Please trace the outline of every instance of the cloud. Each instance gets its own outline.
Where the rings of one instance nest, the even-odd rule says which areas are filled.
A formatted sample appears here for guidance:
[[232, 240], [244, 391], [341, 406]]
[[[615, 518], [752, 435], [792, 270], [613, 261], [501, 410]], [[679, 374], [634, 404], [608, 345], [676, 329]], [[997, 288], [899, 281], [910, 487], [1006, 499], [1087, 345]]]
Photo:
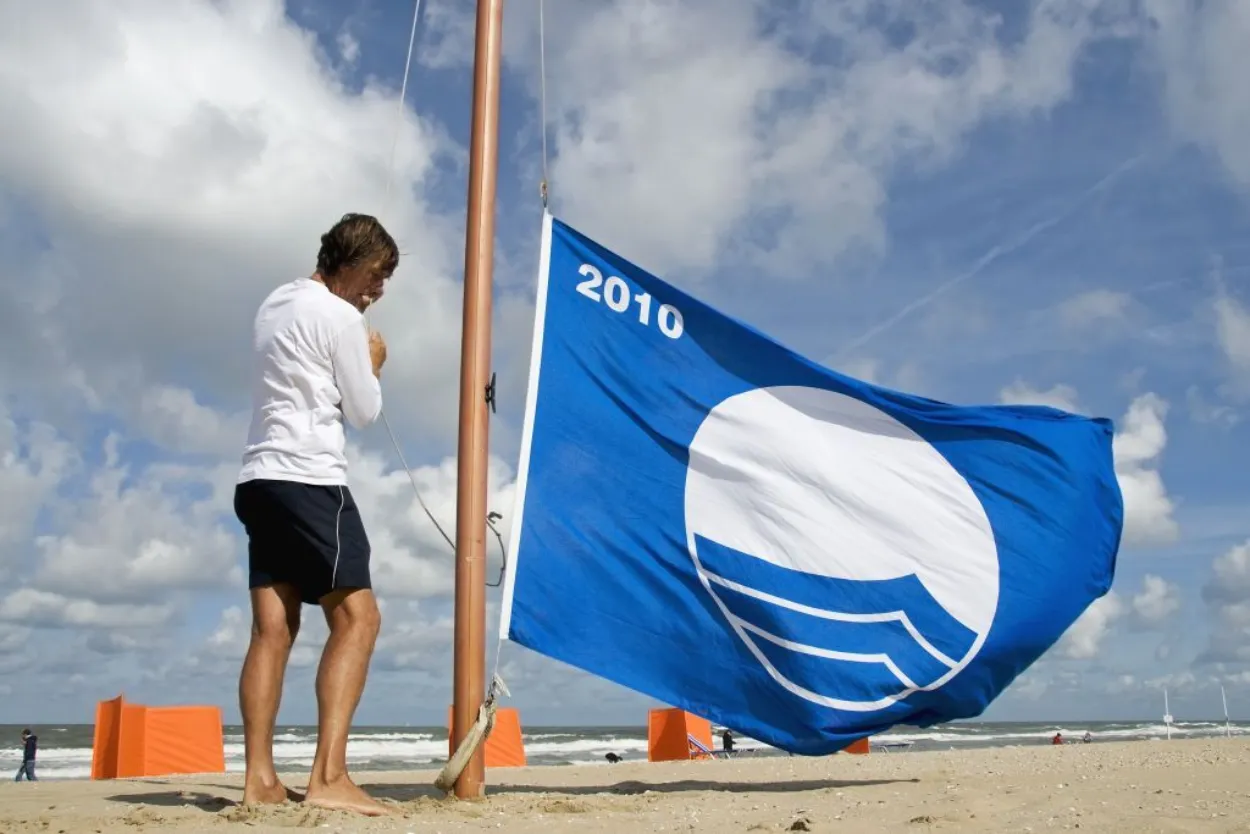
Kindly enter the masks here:
[[1179, 534], [1179, 526], [1174, 517], [1175, 504], [1168, 494], [1160, 472], [1156, 467], [1168, 439], [1164, 423], [1169, 404], [1156, 394], [1147, 393], [1134, 398], [1121, 422], [1114, 442], [1115, 466], [1125, 505], [1125, 542], [1132, 544], [1159, 544], [1174, 541]]
[[132, 422], [143, 431], [145, 438], [170, 450], [183, 453], [213, 453], [221, 457], [238, 454], [247, 432], [248, 414], [241, 412], [227, 416], [197, 401], [195, 393], [189, 389], [168, 385], [156, 385], [140, 391], [137, 397], [137, 411]]
[[[1060, 3], [1036, 3], [1025, 16], [1019, 38], [1004, 39], [1002, 18], [969, 2], [950, 2], [939, 8], [800, 2], [783, 11], [762, 2], [633, 2], [574, 3], [547, 17], [546, 77], [553, 194], [557, 211], [580, 228], [664, 274], [701, 277], [731, 263], [746, 264], [773, 279], [818, 280], [827, 264], [848, 253], [877, 255], [888, 240], [883, 218], [888, 180], [899, 169], [929, 171], [961, 155], [969, 132], [990, 119], [1023, 118], [1045, 112], [1070, 96], [1074, 64], [1083, 46], [1107, 33], [1099, 22]], [[424, 60], [438, 66], [470, 60], [468, 11], [455, 14], [441, 6]], [[510, 16], [504, 55], [538, 87], [536, 14]]]
[[1106, 641], [1114, 634], [1117, 623], [1126, 623], [1137, 629], [1157, 629], [1166, 625], [1180, 608], [1179, 587], [1154, 575], [1148, 574], [1143, 577], [1141, 589], [1127, 598], [1122, 591], [1112, 590], [1091, 604], [1063, 635], [1052, 651], [1054, 656], [1068, 660], [1091, 660], [1101, 656]]
[[1233, 547], [1213, 560], [1210, 578], [1203, 588], [1202, 595], [1212, 619], [1211, 636], [1208, 646], [1198, 660], [1201, 664], [1218, 663], [1236, 664], [1241, 668], [1250, 663], [1250, 539]]
[[[415, 599], [445, 595], [454, 589], [454, 558], [451, 546], [444, 540], [416, 498], [408, 475], [401, 469], [389, 468], [382, 456], [353, 448], [349, 461], [353, 493], [359, 505], [372, 547], [371, 567], [377, 592], [394, 598]], [[453, 542], [456, 535], [456, 460], [449, 457], [437, 465], [415, 467], [412, 475], [430, 512]], [[504, 516], [496, 525], [505, 544], [509, 537], [514, 490], [514, 472], [500, 459], [492, 455], [488, 461], [487, 510], [500, 512]], [[487, 567], [489, 581], [495, 582], [500, 558], [497, 539], [487, 533]]]
[[1227, 429], [1236, 426], [1242, 419], [1240, 412], [1233, 406], [1210, 401], [1205, 397], [1197, 386], [1190, 386], [1186, 391], [1186, 401], [1191, 419], [1196, 423], [1219, 426]]
[[[94, 472], [86, 486], [86, 494], [65, 496], [57, 510], [63, 521], [60, 533], [37, 536], [38, 565], [30, 580], [31, 587], [72, 598], [122, 603], [140, 602], [162, 592], [242, 587], [244, 576], [237, 562], [236, 540], [219, 521], [222, 508], [212, 491], [214, 470], [189, 471], [155, 466], [136, 472], [119, 460], [119, 437], [111, 435], [105, 440], [105, 464]], [[188, 487], [198, 487], [199, 497], [189, 497]]]
[[348, 64], [355, 64], [360, 55], [360, 45], [359, 40], [346, 30], [342, 30], [337, 38], [337, 44], [342, 60]]
[[[1174, 541], [1179, 534], [1179, 526], [1174, 516], [1175, 505], [1168, 493], [1157, 464], [1167, 443], [1167, 433], [1164, 423], [1169, 407], [1166, 400], [1154, 393], [1145, 393], [1133, 399], [1122, 419], [1118, 421], [1113, 444], [1114, 464], [1125, 507], [1124, 542], [1130, 544], [1164, 544]], [[1039, 390], [1018, 379], [1000, 391], [1000, 403], [1046, 405], [1075, 413], [1082, 413], [1077, 392], [1071, 385], [1058, 384], [1045, 391]]]
[[1054, 650], [1062, 658], [1077, 660], [1088, 660], [1097, 656], [1114, 623], [1125, 615], [1128, 608], [1119, 594], [1112, 590], [1091, 604], [1063, 635]]
[[[101, 445], [102, 462], [83, 483], [69, 477], [67, 442], [53, 432], [38, 432], [44, 445], [26, 448], [24, 456], [9, 455], [6, 471], [21, 475], [16, 487], [29, 489], [33, 477], [46, 513], [59, 520], [55, 532], [36, 536], [27, 571], [14, 573], [8, 596], [0, 597], [0, 619], [32, 618], [29, 624], [55, 626], [94, 624], [104, 628], [128, 626], [122, 612], [174, 594], [222, 590], [237, 592], [245, 587], [245, 546], [231, 508], [237, 464], [224, 462], [209, 467], [158, 463], [142, 466], [122, 460], [126, 438], [110, 433]], [[453, 589], [453, 553], [418, 502], [406, 472], [390, 467], [381, 455], [349, 445], [350, 483], [359, 503], [373, 549], [372, 570], [377, 593], [397, 600], [446, 596]], [[456, 462], [450, 457], [435, 465], [415, 467], [412, 474], [431, 513], [451, 538], [455, 536]], [[496, 525], [506, 543], [510, 528], [515, 473], [493, 455], [489, 460], [488, 507], [504, 516]], [[30, 534], [33, 509], [15, 513], [11, 503], [5, 528], [19, 539]], [[198, 406], [190, 411], [209, 427], [222, 425], [221, 415]], [[493, 535], [488, 539], [487, 566], [497, 572], [501, 557]], [[147, 607], [150, 616], [173, 617], [174, 607]], [[134, 624], [152, 624], [137, 614]]]
[[1244, 4], [1230, 3], [1180, 4], [1167, 0], [1145, 0], [1144, 7], [1151, 20], [1149, 41], [1163, 76], [1163, 101], [1172, 127], [1179, 135], [1212, 152], [1234, 178], [1243, 185], [1250, 185], [1250, 151], [1243, 138], [1250, 130], [1250, 92], [1242, 82], [1250, 71], [1250, 57], [1243, 46], [1250, 35], [1250, 10]]
[[[190, 449], [238, 438], [235, 414], [247, 410], [248, 326], [260, 298], [277, 284], [312, 271], [319, 235], [348, 210], [380, 214], [405, 253], [387, 298], [370, 317], [388, 337], [387, 408], [392, 420], [443, 445], [454, 433], [460, 300], [457, 278], [462, 256], [453, 231], [460, 217], [441, 214], [424, 196], [458, 160], [461, 151], [438, 124], [405, 109], [395, 160], [395, 198], [383, 204], [398, 93], [369, 80], [358, 93], [348, 89], [306, 34], [285, 17], [279, 0], [221, 3], [192, 0], [129, 3], [103, 14], [87, 0], [73, 0], [55, 6], [0, 2], [0, 10], [23, 25], [0, 30], [0, 119], [11, 126], [0, 149], [0, 209], [18, 220], [0, 240], [5, 256], [0, 285], [23, 326], [5, 329], [0, 367], [13, 389], [43, 394], [76, 379], [97, 412], [141, 412], [158, 440]], [[196, 425], [192, 404], [223, 410], [227, 426]], [[503, 352], [523, 352], [521, 339], [497, 346]], [[182, 436], [171, 435], [182, 419]]]
[[1000, 391], [1000, 402], [1004, 404], [1043, 405], [1074, 413], [1078, 411], [1076, 390], [1068, 385], [1058, 384], [1044, 391], [1033, 388], [1021, 380], [1018, 379]]
[[1221, 296], [1215, 302], [1218, 341], [1230, 364], [1240, 371], [1250, 371], [1250, 312], [1233, 298]]
[[1117, 321], [1124, 317], [1132, 301], [1131, 297], [1127, 293], [1103, 289], [1099, 289], [1082, 293], [1067, 300], [1060, 304], [1057, 311], [1062, 325], [1071, 328], [1083, 328], [1112, 321]]
[[1250, 310], [1222, 291], [1213, 302], [1216, 327], [1216, 340], [1225, 360], [1229, 375], [1229, 381], [1222, 392], [1241, 401], [1250, 396]]
[[1143, 579], [1143, 586], [1141, 591], [1133, 596], [1130, 602], [1131, 612], [1141, 626], [1151, 628], [1160, 626], [1168, 622], [1179, 609], [1181, 605], [1178, 586], [1152, 574], [1147, 574]]
[[0, 565], [13, 569], [20, 546], [31, 537], [37, 515], [46, 498], [79, 463], [72, 445], [58, 435], [52, 427], [42, 423], [16, 423], [5, 411], [0, 400]]
[[150, 628], [165, 625], [173, 618], [174, 610], [171, 604], [100, 604], [88, 599], [77, 599], [31, 588], [23, 588], [12, 592], [0, 601], [0, 620], [32, 626], [117, 629], [128, 628]]

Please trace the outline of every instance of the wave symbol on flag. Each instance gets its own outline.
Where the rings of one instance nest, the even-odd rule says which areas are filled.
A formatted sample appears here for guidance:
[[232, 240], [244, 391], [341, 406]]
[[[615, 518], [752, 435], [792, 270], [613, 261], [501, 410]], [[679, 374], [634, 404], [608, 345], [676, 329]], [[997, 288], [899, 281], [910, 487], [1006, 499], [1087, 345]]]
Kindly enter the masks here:
[[996, 613], [999, 591], [999, 564], [993, 529], [972, 487], [933, 445], [885, 412], [857, 398], [818, 388], [790, 386], [753, 389], [727, 398], [708, 414], [690, 443], [684, 506], [688, 547], [701, 581], [740, 639], [771, 677], [796, 696], [833, 708], [861, 712], [883, 709], [917, 691], [938, 689], [970, 663], [984, 644]]

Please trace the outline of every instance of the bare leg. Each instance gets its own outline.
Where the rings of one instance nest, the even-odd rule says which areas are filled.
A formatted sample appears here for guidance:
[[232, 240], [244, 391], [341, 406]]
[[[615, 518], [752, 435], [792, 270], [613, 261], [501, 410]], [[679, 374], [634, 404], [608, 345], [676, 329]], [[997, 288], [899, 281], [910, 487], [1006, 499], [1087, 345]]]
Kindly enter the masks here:
[[282, 583], [251, 590], [253, 620], [250, 644], [240, 675], [239, 695], [244, 727], [246, 768], [243, 803], [281, 803], [290, 797], [277, 775], [273, 760], [273, 736], [287, 661], [300, 624], [300, 601], [298, 593], [292, 586]]
[[380, 614], [373, 593], [367, 589], [349, 589], [333, 592], [320, 600], [330, 631], [318, 670], [316, 685], [319, 716], [318, 741], [305, 802], [317, 806], [351, 811], [372, 816], [390, 813], [390, 809], [379, 803], [352, 782], [347, 772], [346, 746], [353, 715], [362, 694], [369, 664], [380, 626]]

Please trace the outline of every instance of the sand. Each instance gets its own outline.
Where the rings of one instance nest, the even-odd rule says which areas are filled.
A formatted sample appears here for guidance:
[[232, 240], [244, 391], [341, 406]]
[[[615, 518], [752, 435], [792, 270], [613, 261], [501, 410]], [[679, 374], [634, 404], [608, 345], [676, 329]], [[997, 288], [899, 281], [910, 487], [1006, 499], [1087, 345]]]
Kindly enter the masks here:
[[[75, 781], [0, 784], [0, 832], [71, 834], [138, 832], [286, 832], [301, 828], [335, 832], [437, 832], [502, 831], [529, 834], [571, 832], [859, 832], [1035, 832], [1078, 829], [1097, 832], [1250, 832], [1250, 739], [1211, 739], [1010, 748], [814, 758], [785, 757], [673, 763], [503, 769], [488, 771], [488, 798], [472, 803], [443, 798], [431, 785], [435, 772], [359, 773], [359, 781], [403, 816], [373, 820], [292, 805], [261, 808], [240, 807], [240, 779], [236, 774], [97, 782]], [[291, 787], [303, 786], [298, 774], [286, 779]]]

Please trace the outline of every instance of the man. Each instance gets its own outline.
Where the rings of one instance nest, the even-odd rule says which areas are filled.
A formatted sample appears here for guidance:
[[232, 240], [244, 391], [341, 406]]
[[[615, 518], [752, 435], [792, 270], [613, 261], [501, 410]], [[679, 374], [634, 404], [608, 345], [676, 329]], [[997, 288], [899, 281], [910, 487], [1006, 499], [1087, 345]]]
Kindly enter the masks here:
[[273, 766], [273, 735], [286, 665], [299, 627], [303, 603], [321, 607], [330, 631], [317, 673], [318, 741], [304, 802], [376, 816], [388, 810], [352, 782], [346, 768], [346, 742], [380, 626], [380, 615], [369, 577], [370, 544], [346, 480], [344, 416], [357, 429], [374, 422], [382, 409], [378, 377], [387, 353], [382, 337], [367, 327], [362, 312], [381, 297], [399, 259], [396, 243], [374, 217], [348, 213], [323, 236], [314, 274], [277, 287], [262, 303], [254, 320], [253, 415], [234, 500], [235, 513], [248, 534], [249, 584], [253, 620], [251, 640], [238, 683], [246, 750], [245, 803], [280, 803], [289, 797]]
[[35, 766], [37, 743], [37, 737], [28, 729], [23, 729], [21, 736], [23, 747], [23, 759], [14, 780], [20, 782], [24, 776], [30, 781], [37, 781], [35, 773]]

